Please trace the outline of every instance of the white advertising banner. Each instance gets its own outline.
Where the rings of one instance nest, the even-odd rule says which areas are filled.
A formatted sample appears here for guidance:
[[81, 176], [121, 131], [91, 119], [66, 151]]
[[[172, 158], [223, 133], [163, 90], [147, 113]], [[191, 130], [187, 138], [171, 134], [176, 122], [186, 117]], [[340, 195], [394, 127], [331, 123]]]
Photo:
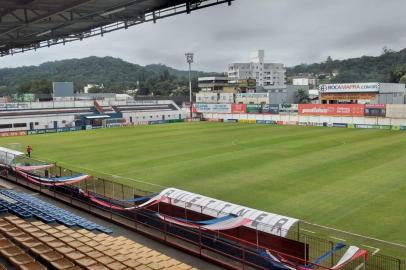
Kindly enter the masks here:
[[365, 92], [379, 92], [380, 84], [378, 83], [349, 83], [345, 84], [326, 84], [320, 85], [319, 89], [320, 93], [358, 93]]
[[292, 226], [296, 224], [299, 220], [297, 219], [266, 212], [234, 204], [197, 194], [173, 188], [167, 188], [160, 193], [160, 195], [165, 197], [164, 202], [210, 216], [217, 218], [233, 214], [251, 220], [246, 226], [254, 229], [282, 237], [286, 237]]
[[195, 106], [197, 112], [202, 113], [231, 113], [231, 104], [212, 104], [196, 103]]
[[29, 103], [1, 103], [0, 106], [0, 110], [16, 110], [25, 109], [29, 109], [30, 105]]

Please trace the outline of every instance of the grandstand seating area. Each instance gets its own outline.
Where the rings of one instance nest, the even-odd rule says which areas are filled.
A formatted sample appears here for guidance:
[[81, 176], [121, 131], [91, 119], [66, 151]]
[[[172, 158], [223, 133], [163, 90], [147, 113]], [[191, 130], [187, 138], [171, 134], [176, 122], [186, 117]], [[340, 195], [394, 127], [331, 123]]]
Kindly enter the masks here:
[[132, 105], [118, 106], [114, 106], [114, 109], [118, 112], [131, 112], [138, 111], [142, 112], [157, 111], [175, 111], [178, 109], [172, 104], [162, 104], [150, 105], [146, 105], [142, 104], [144, 105]]
[[139, 244], [122, 236], [116, 237], [110, 236], [104, 233], [96, 234], [84, 229], [74, 230], [62, 225], [56, 226], [51, 226], [39, 221], [28, 222], [13, 215], [8, 215], [0, 218], [0, 253], [10, 264], [19, 269], [35, 270], [36, 269], [67, 269], [71, 270], [78, 269], [100, 270], [105, 269], [137, 269], [141, 270], [162, 269], [193, 269], [192, 267]]
[[77, 226], [91, 231], [96, 230], [110, 234], [112, 230], [88, 220], [73, 214], [49, 203], [44, 202], [32, 196], [25, 194], [9, 190], [0, 190], [0, 212], [7, 210], [23, 218], [29, 218], [34, 217], [46, 223], [58, 222], [68, 227], [72, 227]]
[[[35, 207], [31, 208], [26, 208], [26, 212], [31, 214], [31, 218], [17, 216], [19, 212], [12, 209], [8, 212], [8, 207], [2, 207], [0, 218], [0, 270], [3, 264], [4, 269], [21, 269], [25, 270], [48, 269], [67, 269], [71, 270], [78, 269], [100, 270], [107, 269], [115, 270], [128, 269], [148, 270], [157, 269], [195, 269], [190, 266], [122, 236], [114, 236], [104, 233], [96, 233], [84, 228], [70, 227], [56, 223], [48, 223], [35, 219]], [[34, 199], [33, 204], [43, 203], [45, 207], [56, 207], [27, 195], [8, 190], [1, 190], [1, 204], [5, 206], [7, 199], [10, 204], [28, 203], [24, 199]], [[48, 208], [47, 214], [53, 215], [54, 209]], [[63, 212], [68, 215], [68, 211]]]
[[21, 116], [35, 116], [48, 115], [69, 114], [92, 114], [93, 112], [93, 108], [89, 107], [86, 107], [82, 108], [70, 108], [48, 109], [43, 109], [21, 110], [14, 110], [0, 111], [0, 117]]

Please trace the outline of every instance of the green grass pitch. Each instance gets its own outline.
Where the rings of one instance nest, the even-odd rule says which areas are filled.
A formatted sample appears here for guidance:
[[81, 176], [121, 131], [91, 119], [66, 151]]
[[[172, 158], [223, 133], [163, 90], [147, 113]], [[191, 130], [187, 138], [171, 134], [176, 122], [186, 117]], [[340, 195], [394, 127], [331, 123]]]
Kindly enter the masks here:
[[[214, 123], [184, 123], [177, 124], [96, 130], [89, 131], [7, 138], [0, 138], [0, 144], [19, 143], [33, 146], [35, 158], [52, 160], [76, 170], [94, 171], [141, 180], [165, 186], [171, 186], [259, 209], [303, 219], [308, 221], [386, 240], [406, 244], [406, 133], [395, 131], [321, 128], [312, 127], [275, 126]], [[130, 185], [135, 183], [128, 179], [122, 178], [118, 180]]]

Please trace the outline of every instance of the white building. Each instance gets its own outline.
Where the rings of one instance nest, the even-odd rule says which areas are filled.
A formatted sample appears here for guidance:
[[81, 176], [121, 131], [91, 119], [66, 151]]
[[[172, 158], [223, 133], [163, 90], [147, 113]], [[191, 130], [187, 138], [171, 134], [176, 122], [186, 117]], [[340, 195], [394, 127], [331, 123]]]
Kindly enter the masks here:
[[259, 50], [250, 54], [250, 58], [251, 58], [249, 63], [233, 63], [228, 66], [228, 76], [230, 79], [230, 83], [236, 83], [240, 80], [247, 79], [256, 79], [257, 85], [268, 89], [277, 88], [285, 88], [286, 74], [285, 76], [286, 71], [283, 64], [275, 63], [265, 63], [265, 55], [264, 50]]
[[86, 86], [84, 86], [84, 93], [89, 93], [89, 90], [93, 88], [95, 88], [104, 89], [104, 85], [102, 83], [101, 85], [97, 84], [89, 84]]
[[318, 79], [314, 78], [300, 77], [302, 78], [294, 78], [293, 81], [293, 85], [300, 86], [309, 86], [310, 89], [316, 89], [318, 87], [319, 81]]

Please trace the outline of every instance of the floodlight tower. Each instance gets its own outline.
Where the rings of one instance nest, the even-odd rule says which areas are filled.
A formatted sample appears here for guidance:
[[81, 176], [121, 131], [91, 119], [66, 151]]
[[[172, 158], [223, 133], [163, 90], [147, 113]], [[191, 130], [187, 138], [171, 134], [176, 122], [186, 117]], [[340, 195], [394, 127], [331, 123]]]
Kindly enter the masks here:
[[186, 60], [189, 65], [189, 85], [190, 103], [190, 116], [191, 120], [193, 118], [192, 109], [192, 90], [191, 73], [191, 64], [193, 63], [193, 59], [194, 55], [193, 53], [186, 53], [185, 56], [186, 56]]

